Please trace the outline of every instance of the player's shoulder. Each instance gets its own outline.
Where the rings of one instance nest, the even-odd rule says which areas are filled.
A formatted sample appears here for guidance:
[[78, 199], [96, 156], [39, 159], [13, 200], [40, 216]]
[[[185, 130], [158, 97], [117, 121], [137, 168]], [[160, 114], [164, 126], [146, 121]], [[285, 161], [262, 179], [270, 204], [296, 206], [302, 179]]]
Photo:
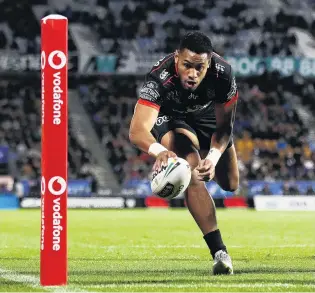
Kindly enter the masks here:
[[175, 58], [174, 60], [175, 53], [171, 53], [158, 60], [153, 66], [147, 75], [153, 78], [162, 82], [174, 74], [175, 68]]
[[230, 80], [231, 78], [232, 72], [232, 68], [230, 64], [222, 57], [218, 54], [214, 52], [213, 51], [211, 61], [211, 65], [207, 73], [211, 76], [215, 76], [217, 80], [218, 79], [225, 80]]

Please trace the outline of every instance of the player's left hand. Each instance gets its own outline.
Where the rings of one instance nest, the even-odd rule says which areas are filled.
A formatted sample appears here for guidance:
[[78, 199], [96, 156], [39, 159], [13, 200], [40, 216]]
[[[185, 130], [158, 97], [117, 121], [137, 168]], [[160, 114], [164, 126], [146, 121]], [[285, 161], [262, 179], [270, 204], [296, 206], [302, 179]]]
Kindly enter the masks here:
[[215, 175], [215, 166], [212, 162], [212, 161], [208, 159], [205, 159], [200, 162], [196, 169], [198, 172], [198, 180], [203, 181], [209, 181], [213, 179]]

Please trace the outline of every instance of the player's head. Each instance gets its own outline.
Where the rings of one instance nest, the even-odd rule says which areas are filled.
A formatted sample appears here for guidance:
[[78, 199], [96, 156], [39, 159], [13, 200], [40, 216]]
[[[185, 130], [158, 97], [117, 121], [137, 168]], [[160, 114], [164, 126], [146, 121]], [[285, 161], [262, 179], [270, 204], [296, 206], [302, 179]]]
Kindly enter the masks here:
[[183, 87], [188, 90], [193, 91], [198, 87], [205, 76], [208, 68], [210, 67], [211, 56], [213, 49], [211, 41], [208, 36], [198, 31], [195, 31], [185, 34], [180, 43], [179, 49], [175, 53], [175, 65], [177, 69], [180, 80]]

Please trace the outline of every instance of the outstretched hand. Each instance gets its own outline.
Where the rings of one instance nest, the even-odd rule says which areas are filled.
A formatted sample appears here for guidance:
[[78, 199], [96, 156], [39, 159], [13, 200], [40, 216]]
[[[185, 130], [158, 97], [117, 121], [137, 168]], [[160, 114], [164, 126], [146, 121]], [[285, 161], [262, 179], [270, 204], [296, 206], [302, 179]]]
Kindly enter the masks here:
[[176, 158], [177, 156], [174, 152], [170, 151], [164, 151], [160, 153], [159, 154], [157, 157], [152, 169], [153, 169], [153, 171], [159, 170], [162, 166], [162, 165], [167, 166], [168, 162], [168, 159], [174, 157], [172, 158]]
[[203, 181], [209, 181], [213, 179], [215, 175], [215, 166], [212, 162], [212, 161], [208, 159], [205, 159], [200, 162], [196, 169], [198, 172], [198, 180]]

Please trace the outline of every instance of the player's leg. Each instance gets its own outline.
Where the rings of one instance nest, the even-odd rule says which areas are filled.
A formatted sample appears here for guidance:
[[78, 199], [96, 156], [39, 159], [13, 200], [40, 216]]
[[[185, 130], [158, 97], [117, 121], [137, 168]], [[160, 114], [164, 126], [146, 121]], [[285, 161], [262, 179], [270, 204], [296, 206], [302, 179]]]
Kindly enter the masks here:
[[166, 148], [175, 152], [178, 156], [187, 160], [190, 165], [192, 172], [192, 177], [186, 193], [186, 201], [189, 210], [203, 234], [205, 235], [217, 229], [217, 225], [215, 213], [214, 203], [205, 186], [204, 182], [198, 180], [195, 168], [197, 167], [200, 161], [200, 157], [196, 147], [198, 146], [198, 139], [193, 133], [186, 129], [178, 128], [168, 132], [162, 137], [161, 142]]
[[198, 165], [200, 161], [200, 157], [197, 148], [199, 148], [199, 143], [196, 135], [189, 130], [182, 128], [178, 128], [168, 132], [162, 137], [161, 142], [166, 148], [175, 152], [179, 156], [187, 160], [191, 167], [192, 171], [192, 176], [190, 184], [187, 189], [186, 194], [186, 202], [189, 210], [203, 234], [211, 254], [214, 259], [214, 263], [213, 270], [214, 274], [229, 274], [233, 273], [233, 269], [230, 257], [227, 253], [226, 247], [223, 242], [220, 231], [217, 227], [217, 223], [215, 209], [215, 205], [211, 196], [206, 189], [205, 183], [197, 179], [197, 172], [195, 169]]
[[[199, 152], [202, 159], [204, 159], [209, 152], [212, 134], [215, 130], [216, 126], [215, 118], [212, 113], [208, 113], [196, 121], [192, 121], [191, 125], [195, 131], [198, 139], [200, 148]], [[234, 185], [238, 185], [238, 173], [236, 156], [233, 157], [231, 152], [227, 151], [226, 153], [222, 155], [220, 159], [221, 163], [216, 169], [217, 174], [217, 168], [221, 169], [220, 170], [219, 179], [216, 180], [222, 179], [221, 180], [222, 185], [230, 190], [236, 186]], [[227, 249], [222, 249], [213, 254], [214, 260], [213, 272], [216, 274], [233, 274], [233, 268], [231, 259], [226, 250]], [[209, 233], [203, 236], [210, 247], [215, 240], [213, 239], [219, 239], [214, 235], [220, 230], [217, 230]], [[228, 147], [230, 148], [232, 145], [232, 139]], [[229, 160], [228, 169], [225, 166]], [[234, 165], [230, 162], [235, 163]], [[220, 238], [221, 240], [221, 233]]]
[[[165, 116], [161, 114], [153, 128], [152, 133], [157, 140], [167, 148], [173, 151], [179, 156], [187, 160], [191, 166], [192, 172], [192, 178], [186, 192], [186, 202], [189, 210], [203, 234], [206, 242], [215, 261], [214, 268], [214, 273], [232, 273], [233, 269], [229, 258], [230, 264], [228, 267], [224, 267], [216, 266], [219, 264], [215, 258], [215, 254], [220, 254], [224, 253], [224, 257], [228, 256], [226, 252], [226, 248], [222, 240], [220, 231], [217, 228], [217, 223], [214, 203], [206, 188], [205, 183], [198, 180], [195, 168], [198, 166], [201, 158], [197, 150], [200, 148], [200, 142], [194, 129], [191, 127], [184, 121]], [[209, 130], [207, 127], [205, 134], [209, 134]], [[210, 144], [210, 140], [208, 137], [208, 144]]]

